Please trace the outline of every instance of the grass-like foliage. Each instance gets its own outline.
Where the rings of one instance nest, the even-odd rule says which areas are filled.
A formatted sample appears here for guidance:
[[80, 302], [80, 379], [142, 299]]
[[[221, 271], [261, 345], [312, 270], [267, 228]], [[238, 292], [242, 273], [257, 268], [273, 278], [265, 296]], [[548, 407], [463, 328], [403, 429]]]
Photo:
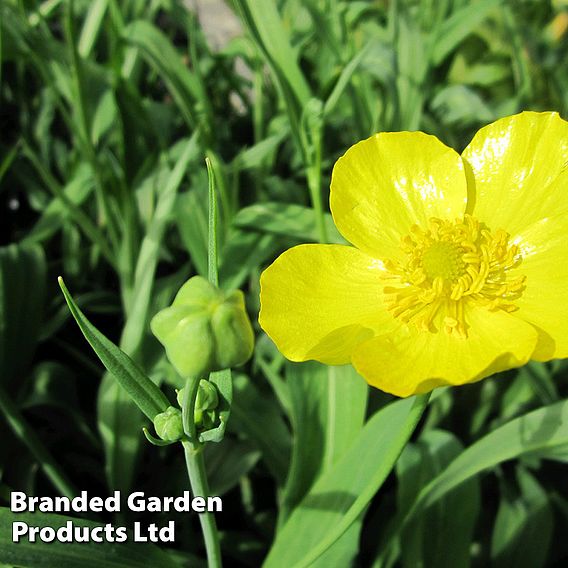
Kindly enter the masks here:
[[[329, 186], [332, 164], [353, 143], [379, 131], [424, 130], [461, 152], [480, 126], [522, 110], [553, 110], [568, 115], [568, 6], [565, 1], [519, 0], [232, 0], [221, 10], [213, 0], [194, 2], [171, 0], [1, 0], [0, 17], [0, 564], [29, 567], [206, 566], [198, 515], [137, 514], [86, 516], [84, 524], [176, 521], [176, 543], [164, 546], [31, 544], [22, 547], [11, 543], [9, 493], [18, 490], [33, 495], [106, 495], [115, 490], [174, 496], [189, 488], [183, 454], [175, 445], [157, 448], [148, 443], [141, 429], [172, 403], [183, 383], [150, 330], [150, 319], [169, 304], [188, 277], [215, 273], [222, 291], [243, 290], [257, 340], [252, 360], [231, 372], [222, 370], [211, 378], [224, 398], [222, 425], [203, 448], [211, 495], [222, 495], [225, 509], [216, 518], [226, 567], [461, 566], [531, 567], [563, 565], [568, 557], [568, 485], [568, 368], [565, 362], [535, 363], [470, 386], [435, 391], [416, 431], [427, 399], [398, 400], [369, 387], [351, 367], [288, 363], [258, 326], [260, 272], [287, 247], [306, 242], [344, 243], [328, 213]], [[57, 527], [68, 519], [32, 515], [30, 523]], [[211, 28], [229, 22], [237, 30], [220, 41]], [[212, 190], [218, 207], [216, 223], [208, 218]], [[105, 370], [78, 329], [73, 316], [109, 371]], [[59, 291], [57, 276], [62, 275], [73, 296]]]

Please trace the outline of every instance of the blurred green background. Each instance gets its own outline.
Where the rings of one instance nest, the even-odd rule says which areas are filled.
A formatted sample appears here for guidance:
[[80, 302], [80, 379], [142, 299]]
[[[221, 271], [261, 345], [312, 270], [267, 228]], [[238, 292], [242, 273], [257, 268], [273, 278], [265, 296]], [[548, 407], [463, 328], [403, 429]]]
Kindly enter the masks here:
[[[207, 155], [216, 170], [219, 201], [220, 282], [223, 289], [243, 288], [258, 337], [253, 360], [234, 374], [234, 399], [228, 434], [223, 442], [206, 447], [212, 493], [224, 495], [225, 510], [218, 518], [226, 566], [260, 566], [270, 549], [269, 566], [292, 567], [319, 536], [298, 528], [291, 540], [282, 529], [310, 508], [322, 532], [350, 507], [341, 494], [319, 505], [306, 499], [315, 483], [347, 454], [366, 421], [393, 398], [368, 388], [352, 369], [286, 363], [256, 324], [260, 271], [284, 249], [300, 242], [341, 242], [326, 206], [332, 164], [351, 144], [378, 131], [423, 130], [461, 151], [479, 127], [520, 110], [554, 110], [568, 116], [568, 1], [535, 0], [260, 0], [178, 2], [171, 0], [1, 0], [0, 7], [0, 503], [6, 506], [11, 489], [42, 496], [84, 490], [99, 496], [115, 489], [144, 491], [153, 495], [175, 495], [188, 488], [182, 455], [170, 448], [152, 448], [141, 435], [142, 417], [100, 365], [72, 321], [55, 279], [61, 274], [78, 303], [98, 328], [130, 354], [171, 397], [181, 384], [149, 330], [149, 319], [168, 303], [188, 276], [207, 273]], [[568, 395], [568, 370], [564, 362], [530, 365], [468, 387], [437, 391], [425, 421], [384, 486], [353, 525], [314, 566], [565, 566], [568, 559], [568, 431], [554, 412]], [[401, 519], [422, 489], [459, 455], [491, 432], [502, 433], [490, 445], [494, 462], [482, 468], [474, 452], [468, 479], [403, 525]], [[196, 515], [179, 515], [177, 543], [150, 565], [200, 566], [205, 562]], [[537, 418], [556, 432], [554, 441], [510, 451], [514, 434], [502, 425], [545, 406]], [[92, 566], [102, 546], [80, 552], [63, 564], [39, 544], [43, 566]], [[34, 566], [37, 560], [9, 555], [6, 533], [0, 535], [0, 564]], [[352, 478], [372, 476], [354, 463], [342, 479], [347, 492]], [[142, 521], [166, 520], [169, 515], [150, 515]]]

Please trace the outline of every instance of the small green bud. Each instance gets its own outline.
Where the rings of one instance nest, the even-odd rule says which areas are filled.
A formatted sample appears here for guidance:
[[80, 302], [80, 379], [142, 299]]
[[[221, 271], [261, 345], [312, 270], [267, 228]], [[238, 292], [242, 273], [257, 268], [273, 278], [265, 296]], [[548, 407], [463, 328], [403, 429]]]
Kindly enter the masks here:
[[218, 407], [219, 401], [218, 394], [216, 386], [209, 381], [202, 379], [199, 384], [195, 407], [204, 410], [213, 410]]
[[242, 291], [236, 291], [226, 294], [198, 275], [187, 281], [179, 291], [171, 306], [161, 311], [152, 318], [151, 327], [154, 334], [165, 347], [168, 358], [181, 376], [186, 377], [206, 376], [212, 371], [220, 370], [242, 364], [251, 356], [254, 345], [254, 334], [245, 307]]
[[[202, 426], [207, 429], [213, 427], [216, 420], [216, 415], [214, 411], [217, 407], [219, 403], [219, 399], [217, 389], [215, 385], [207, 380], [202, 379], [199, 384], [194, 409], [194, 423], [198, 426]], [[180, 389], [177, 394], [177, 400], [180, 407], [183, 405], [183, 393], [184, 389]]]
[[157, 415], [154, 419], [154, 426], [156, 433], [162, 440], [171, 441], [176, 441], [181, 439], [184, 435], [181, 411], [173, 406], [169, 406], [166, 411]]

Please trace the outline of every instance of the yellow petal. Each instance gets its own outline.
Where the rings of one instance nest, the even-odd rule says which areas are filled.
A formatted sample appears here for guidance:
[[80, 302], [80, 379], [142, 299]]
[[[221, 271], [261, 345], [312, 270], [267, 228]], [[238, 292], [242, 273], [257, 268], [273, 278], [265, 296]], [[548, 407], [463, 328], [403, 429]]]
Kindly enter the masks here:
[[[471, 167], [474, 179], [473, 197], [468, 204], [468, 210], [492, 229], [502, 228], [511, 234], [550, 214], [568, 209], [568, 124], [555, 113], [524, 112], [519, 114], [501, 119], [481, 129], [464, 151], [463, 156]], [[558, 176], [563, 176], [563, 183], [558, 183]]]
[[357, 344], [375, 335], [377, 330], [387, 330], [394, 325], [393, 319], [383, 307], [382, 288], [379, 277], [383, 269], [381, 263], [352, 247], [337, 245], [301, 245], [284, 252], [261, 276], [261, 308], [259, 320], [261, 326], [287, 358], [296, 361], [314, 359], [327, 364], [344, 364], [350, 362], [350, 354]]
[[467, 195], [467, 187], [463, 165], [460, 156], [433, 136], [418, 132], [379, 133], [353, 146], [336, 163], [332, 174], [330, 204], [335, 224], [344, 237], [358, 248], [373, 256], [381, 258], [393, 258], [400, 254], [400, 239], [409, 232], [410, 227], [415, 224], [425, 227], [429, 218], [454, 219], [462, 216], [465, 210]]
[[399, 332], [377, 337], [359, 345], [354, 352], [352, 362], [359, 373], [373, 386], [401, 397], [427, 392], [439, 386], [464, 384], [476, 381], [499, 371], [520, 366], [528, 361], [534, 349], [537, 339], [537, 331], [529, 324], [503, 311], [491, 312], [483, 308], [466, 306], [466, 319], [469, 325], [467, 339], [444, 333], [412, 332], [401, 328]]
[[511, 278], [522, 274], [526, 277], [524, 290], [520, 298], [514, 302], [520, 309], [513, 314], [522, 318], [536, 326], [540, 332], [540, 341], [532, 358], [540, 360], [568, 357], [568, 216], [564, 215], [545, 218], [525, 229], [514, 239], [519, 245], [522, 256], [522, 263], [511, 273]]

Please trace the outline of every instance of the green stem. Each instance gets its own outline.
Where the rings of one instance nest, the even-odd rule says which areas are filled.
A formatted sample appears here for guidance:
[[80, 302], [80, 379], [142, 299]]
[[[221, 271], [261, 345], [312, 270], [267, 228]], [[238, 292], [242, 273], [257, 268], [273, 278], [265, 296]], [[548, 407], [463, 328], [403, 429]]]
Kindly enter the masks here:
[[[193, 496], [199, 496], [205, 499], [209, 496], [209, 491], [202, 448], [195, 449], [193, 445], [189, 442], [183, 442], [187, 469], [191, 485]], [[221, 568], [222, 564], [220, 547], [215, 518], [211, 512], [205, 511], [199, 517], [204, 538], [205, 545], [209, 568]]]
[[0, 410], [14, 433], [21, 442], [25, 444], [36, 459], [46, 475], [61, 495], [72, 498], [79, 494], [62, 470], [51, 454], [44, 445], [27, 422], [7, 392], [0, 385]]
[[[202, 497], [206, 499], [209, 495], [209, 490], [203, 453], [203, 444], [199, 442], [197, 431], [194, 420], [194, 412], [200, 377], [193, 377], [186, 380], [182, 404], [182, 416], [184, 431], [189, 440], [182, 441], [184, 449], [187, 469], [193, 495]], [[209, 208], [208, 231], [208, 277], [211, 284], [218, 287], [217, 244], [217, 205], [214, 170], [208, 156], [206, 162], [209, 180]], [[214, 515], [207, 511], [199, 515], [205, 545], [209, 568], [222, 568], [221, 553], [217, 529]]]
[[315, 213], [318, 236], [320, 243], [324, 244], [328, 242], [328, 237], [325, 222], [325, 217], [321, 193], [321, 147], [316, 148], [316, 158], [313, 164], [309, 166], [307, 174], [309, 189], [313, 208]]
[[307, 568], [341, 537], [356, 519], [360, 516], [391, 471], [409, 440], [427, 406], [431, 393], [416, 396], [416, 398], [405, 423], [396, 435], [396, 441], [378, 466], [374, 475], [373, 483], [369, 484], [364, 492], [359, 495], [347, 512], [335, 526], [317, 546], [312, 549], [308, 553], [297, 566], [297, 568]]
[[308, 185], [313, 209], [315, 213], [319, 242], [323, 244], [328, 243], [328, 237], [326, 227], [321, 188], [322, 182], [322, 166], [321, 162], [322, 148], [322, 127], [320, 123], [319, 125], [310, 130], [309, 141], [305, 136], [303, 142], [305, 146], [304, 151], [304, 158], [306, 162], [306, 168]]
[[200, 379], [199, 377], [187, 378], [183, 393], [182, 408], [182, 419], [184, 432], [195, 446], [197, 447], [199, 444], [194, 418], [194, 411]]

